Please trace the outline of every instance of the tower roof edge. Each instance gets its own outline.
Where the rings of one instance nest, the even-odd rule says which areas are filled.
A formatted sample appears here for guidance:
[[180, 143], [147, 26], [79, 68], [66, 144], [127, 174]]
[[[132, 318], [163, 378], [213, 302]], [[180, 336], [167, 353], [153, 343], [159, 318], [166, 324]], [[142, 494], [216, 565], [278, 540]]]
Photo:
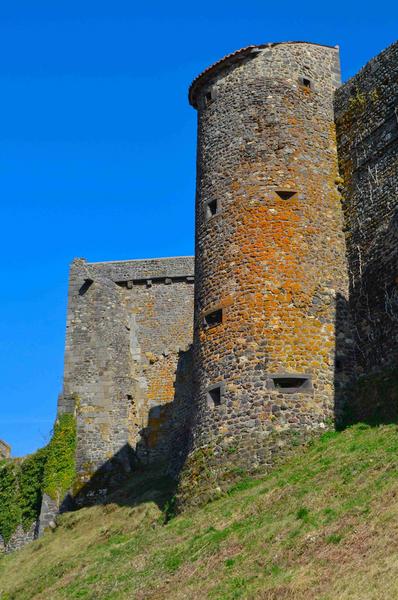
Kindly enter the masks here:
[[206, 81], [209, 76], [213, 75], [221, 68], [237, 62], [250, 54], [255, 53], [266, 48], [274, 47], [279, 45], [298, 44], [305, 44], [313, 46], [321, 46], [339, 51], [339, 45], [334, 46], [304, 41], [285, 41], [283, 42], [272, 42], [261, 44], [251, 45], [244, 47], [226, 55], [202, 71], [192, 82], [189, 88], [188, 97], [189, 103], [195, 108], [197, 108], [196, 99], [196, 93], [200, 86]]

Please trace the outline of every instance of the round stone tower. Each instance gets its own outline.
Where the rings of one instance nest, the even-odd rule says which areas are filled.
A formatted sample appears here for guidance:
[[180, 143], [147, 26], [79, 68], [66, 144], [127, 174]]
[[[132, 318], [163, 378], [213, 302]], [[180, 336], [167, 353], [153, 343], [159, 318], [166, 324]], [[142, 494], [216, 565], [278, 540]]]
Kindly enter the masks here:
[[334, 90], [340, 85], [339, 48], [299, 42], [287, 42], [248, 47], [227, 56], [207, 69], [193, 81], [189, 91], [189, 101], [198, 112], [196, 224], [195, 375], [197, 389], [192, 451], [188, 459], [188, 468], [198, 448], [207, 449], [211, 464], [236, 463], [245, 468], [268, 462], [291, 430], [300, 433], [322, 427], [334, 416], [336, 301], [346, 294], [347, 284], [343, 227], [339, 193], [333, 109]]

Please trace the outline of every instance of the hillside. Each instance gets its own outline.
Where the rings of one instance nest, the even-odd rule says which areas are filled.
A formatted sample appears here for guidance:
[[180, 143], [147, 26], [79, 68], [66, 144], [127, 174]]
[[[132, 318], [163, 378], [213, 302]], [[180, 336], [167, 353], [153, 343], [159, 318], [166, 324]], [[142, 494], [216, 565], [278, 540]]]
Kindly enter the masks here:
[[370, 428], [364, 425], [358, 425], [339, 433], [328, 433], [305, 449], [298, 449], [294, 456], [266, 477], [239, 482], [227, 495], [199, 509], [170, 519], [167, 523], [160, 508], [168, 487], [160, 487], [156, 493], [144, 493], [136, 507], [128, 488], [113, 503], [63, 515], [59, 527], [17, 553], [0, 558], [0, 600], [114, 599], [121, 600], [203, 599], [228, 600], [242, 598], [284, 600], [394, 599], [398, 597], [398, 427], [393, 425]]

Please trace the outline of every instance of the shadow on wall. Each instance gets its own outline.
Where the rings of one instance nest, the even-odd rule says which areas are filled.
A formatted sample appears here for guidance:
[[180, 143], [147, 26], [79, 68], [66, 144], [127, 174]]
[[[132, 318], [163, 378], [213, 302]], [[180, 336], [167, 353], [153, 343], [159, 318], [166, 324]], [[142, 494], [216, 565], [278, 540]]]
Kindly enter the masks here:
[[356, 371], [355, 367], [356, 363], [356, 350], [354, 334], [354, 325], [351, 316], [350, 305], [347, 299], [341, 294], [337, 293], [336, 297], [335, 338], [334, 373], [334, 409], [335, 425], [337, 429], [343, 429], [349, 422], [349, 414], [350, 408], [349, 403], [350, 389], [355, 381]]
[[[379, 251], [383, 256], [381, 245], [385, 244], [384, 255], [388, 254], [388, 269], [383, 264], [383, 277], [377, 278], [377, 269], [374, 263], [363, 270], [361, 282], [356, 282], [356, 290], [351, 290], [350, 302], [339, 293], [336, 297], [336, 339], [334, 359], [334, 387], [335, 391], [334, 412], [336, 428], [340, 429], [359, 421], [374, 424], [398, 422], [398, 369], [391, 367], [383, 368], [383, 360], [376, 361], [376, 357], [386, 356], [383, 345], [398, 325], [398, 311], [396, 323], [386, 309], [385, 298], [386, 272], [392, 280], [392, 257], [396, 255], [396, 246], [392, 249], [392, 239], [396, 240], [397, 220], [396, 215], [387, 233], [377, 239]], [[135, 450], [127, 444], [101, 466], [75, 495], [66, 499], [61, 510], [68, 510], [86, 505], [116, 502], [122, 505], [133, 506], [146, 501], [155, 501], [162, 511], [169, 505], [175, 493], [179, 475], [187, 456], [191, 441], [191, 424], [195, 417], [196, 411], [193, 401], [193, 353], [192, 348], [179, 352], [174, 385], [174, 397], [172, 403], [152, 405], [149, 412], [147, 425], [141, 432], [141, 437]], [[372, 314], [360, 312], [357, 308], [369, 303], [377, 317], [378, 330], [364, 339], [363, 332], [372, 325]], [[364, 356], [370, 365], [374, 360], [375, 371], [365, 368]]]
[[[115, 503], [121, 506], [136, 506], [144, 502], [154, 501], [161, 510], [165, 510], [170, 503], [174, 495], [176, 487], [176, 480], [166, 473], [166, 464], [153, 465], [149, 468], [140, 464], [134, 450], [127, 444], [97, 470], [86, 484], [73, 496], [69, 495], [63, 503], [60, 512], [70, 511], [86, 506]], [[125, 466], [127, 457], [129, 461], [129, 471], [126, 471]]]
[[174, 400], [169, 403], [152, 406], [149, 413], [147, 426], [140, 432], [141, 437], [135, 450], [127, 443], [111, 458], [107, 460], [73, 496], [69, 495], [65, 500], [61, 508], [61, 512], [95, 504], [117, 503], [121, 505], [134, 506], [147, 501], [154, 501], [162, 511], [170, 504], [175, 492], [180, 471], [185, 461], [189, 446], [193, 403], [192, 382], [193, 354], [191, 346], [188, 350], [179, 352], [174, 385]]
[[[398, 210], [396, 210], [387, 226], [381, 231], [375, 232], [372, 247], [367, 249], [363, 265], [353, 285], [352, 278], [350, 284], [350, 302], [340, 295], [336, 299], [335, 395], [335, 418], [337, 427], [342, 428], [356, 422], [363, 422], [374, 425], [398, 422], [398, 281], [397, 277], [398, 251]], [[355, 263], [358, 259], [356, 253], [348, 252], [349, 273], [359, 272]]]
[[193, 365], [193, 350], [191, 345], [187, 351], [179, 350], [174, 385], [174, 397], [172, 402], [164, 404], [158, 404], [151, 407], [149, 411], [147, 425], [140, 433], [140, 439], [137, 445], [136, 452], [138, 460], [145, 465], [168, 462], [168, 472], [173, 472], [178, 469], [177, 465], [185, 460], [190, 435], [193, 401], [193, 383], [192, 379]]

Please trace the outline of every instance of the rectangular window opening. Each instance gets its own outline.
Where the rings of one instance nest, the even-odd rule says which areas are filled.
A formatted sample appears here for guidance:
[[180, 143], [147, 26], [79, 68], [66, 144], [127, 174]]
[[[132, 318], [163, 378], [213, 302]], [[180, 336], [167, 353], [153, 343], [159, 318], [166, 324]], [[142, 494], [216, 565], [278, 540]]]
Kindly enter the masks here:
[[222, 383], [216, 384], [208, 388], [207, 393], [207, 403], [209, 408], [213, 408], [222, 404], [222, 400], [224, 389], [224, 387]]
[[213, 199], [215, 200], [208, 201], [206, 207], [206, 214], [207, 220], [218, 213], [218, 203], [217, 199]]
[[301, 86], [307, 89], [313, 89], [313, 87], [312, 80], [306, 77], [300, 77], [300, 82]]
[[284, 200], [288, 200], [291, 199], [297, 195], [297, 191], [291, 190], [276, 190], [276, 194], [278, 195], [280, 199]]
[[302, 375], [282, 374], [280, 375], [271, 375], [270, 378], [273, 389], [281, 391], [282, 393], [286, 393], [305, 392], [312, 391], [312, 386], [311, 377], [307, 375]]
[[221, 308], [208, 313], [204, 316], [204, 318], [203, 323], [205, 328], [207, 329], [218, 326], [218, 325], [222, 324], [223, 318], [223, 311]]
[[204, 96], [205, 98], [205, 102], [206, 106], [210, 104], [212, 102], [213, 98], [212, 92], [211, 91], [207, 91]]

